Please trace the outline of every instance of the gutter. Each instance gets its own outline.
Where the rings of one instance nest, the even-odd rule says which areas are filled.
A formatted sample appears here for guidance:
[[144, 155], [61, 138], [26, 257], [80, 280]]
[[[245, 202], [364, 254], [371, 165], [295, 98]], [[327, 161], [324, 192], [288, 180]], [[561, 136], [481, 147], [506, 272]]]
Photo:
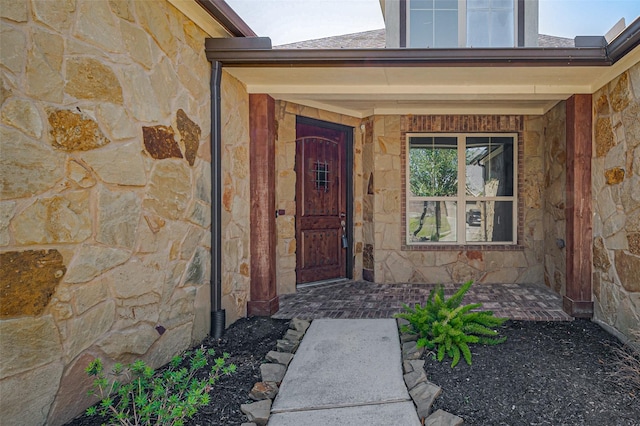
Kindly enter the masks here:
[[640, 17], [637, 18], [618, 35], [606, 48], [607, 54], [611, 59], [613, 63], [615, 63], [640, 44]]
[[205, 51], [208, 59], [221, 62], [224, 66], [247, 67], [389, 67], [436, 66], [440, 67], [451, 66], [464, 67], [493, 66], [501, 67], [526, 66], [610, 66], [613, 62], [609, 56], [605, 47], [565, 48], [480, 48], [426, 49], [389, 48], [379, 49], [271, 49], [271, 41], [267, 38], [258, 37], [241, 39], [207, 39], [205, 43]]

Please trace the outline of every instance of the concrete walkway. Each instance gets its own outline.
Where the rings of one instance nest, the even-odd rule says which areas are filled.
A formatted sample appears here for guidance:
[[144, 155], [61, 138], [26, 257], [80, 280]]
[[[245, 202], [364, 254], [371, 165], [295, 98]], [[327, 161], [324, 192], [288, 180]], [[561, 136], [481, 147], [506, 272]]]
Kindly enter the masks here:
[[357, 426], [386, 426], [390, 425], [419, 426], [420, 422], [414, 405], [408, 393], [403, 379], [399, 338], [395, 319], [319, 319], [312, 322], [303, 339], [286, 373], [272, 408], [268, 426], [340, 425]]

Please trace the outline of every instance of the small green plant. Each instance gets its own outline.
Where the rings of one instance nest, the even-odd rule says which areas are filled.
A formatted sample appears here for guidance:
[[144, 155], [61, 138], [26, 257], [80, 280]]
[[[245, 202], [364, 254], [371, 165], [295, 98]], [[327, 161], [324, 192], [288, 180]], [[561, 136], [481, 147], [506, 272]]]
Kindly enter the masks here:
[[402, 332], [415, 334], [419, 336], [417, 343], [418, 347], [426, 347], [437, 351], [436, 359], [441, 362], [447, 354], [452, 359], [451, 368], [455, 367], [459, 362], [461, 354], [470, 366], [472, 362], [469, 344], [477, 343], [489, 345], [499, 344], [505, 341], [507, 337], [496, 337], [498, 333], [490, 327], [502, 325], [508, 319], [495, 317], [492, 311], [470, 311], [482, 307], [481, 303], [470, 304], [461, 306], [462, 299], [473, 283], [469, 280], [449, 299], [445, 298], [443, 285], [436, 286], [431, 292], [425, 305], [416, 304], [414, 308], [404, 305], [404, 313], [395, 314], [397, 318], [405, 318], [410, 324], [402, 327]]
[[[208, 372], [206, 369], [209, 363], [208, 358], [215, 355], [213, 350], [198, 349], [173, 358], [165, 369], [157, 373], [142, 360], [138, 360], [127, 366], [118, 363], [113, 366], [110, 380], [105, 373], [102, 361], [98, 357], [85, 370], [88, 375], [94, 377], [93, 388], [88, 393], [100, 397], [100, 402], [86, 410], [88, 416], [98, 415], [109, 418], [109, 424], [132, 425], [183, 425], [185, 419], [191, 418], [199, 408], [208, 404], [210, 399], [209, 392], [220, 375], [234, 373], [236, 368], [234, 364], [226, 365], [229, 354], [224, 353], [222, 357], [216, 358]], [[202, 376], [204, 371], [204, 378], [197, 378], [198, 374]]]

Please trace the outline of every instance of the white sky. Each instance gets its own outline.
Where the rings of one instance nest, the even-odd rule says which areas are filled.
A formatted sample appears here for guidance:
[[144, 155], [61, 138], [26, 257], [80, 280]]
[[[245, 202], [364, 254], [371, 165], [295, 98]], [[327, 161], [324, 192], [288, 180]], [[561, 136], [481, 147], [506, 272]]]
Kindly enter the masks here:
[[[225, 0], [258, 35], [270, 37], [273, 45], [377, 29], [384, 27], [379, 0]], [[640, 0], [540, 0], [540, 33], [572, 38], [578, 35], [604, 35], [620, 18], [624, 17], [627, 25], [640, 15]]]

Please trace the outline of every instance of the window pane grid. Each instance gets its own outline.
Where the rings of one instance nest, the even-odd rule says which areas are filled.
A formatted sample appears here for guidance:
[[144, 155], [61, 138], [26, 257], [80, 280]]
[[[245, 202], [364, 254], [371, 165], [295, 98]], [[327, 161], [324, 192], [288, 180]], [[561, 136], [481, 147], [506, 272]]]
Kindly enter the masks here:
[[[454, 244], [517, 244], [517, 198], [514, 192], [517, 180], [516, 171], [516, 149], [517, 134], [407, 134], [407, 150], [406, 243], [410, 245]], [[443, 187], [433, 183], [434, 178], [441, 183], [455, 183], [456, 189], [449, 187], [443, 192]], [[471, 178], [466, 169], [482, 165]], [[475, 196], [469, 190], [469, 185], [480, 189], [481, 195]], [[453, 151], [454, 146], [456, 161], [451, 160], [454, 155], [435, 155]], [[426, 179], [432, 182], [421, 186], [418, 181]], [[422, 162], [416, 162], [415, 158], [420, 158]], [[416, 191], [417, 186], [424, 189]]]

